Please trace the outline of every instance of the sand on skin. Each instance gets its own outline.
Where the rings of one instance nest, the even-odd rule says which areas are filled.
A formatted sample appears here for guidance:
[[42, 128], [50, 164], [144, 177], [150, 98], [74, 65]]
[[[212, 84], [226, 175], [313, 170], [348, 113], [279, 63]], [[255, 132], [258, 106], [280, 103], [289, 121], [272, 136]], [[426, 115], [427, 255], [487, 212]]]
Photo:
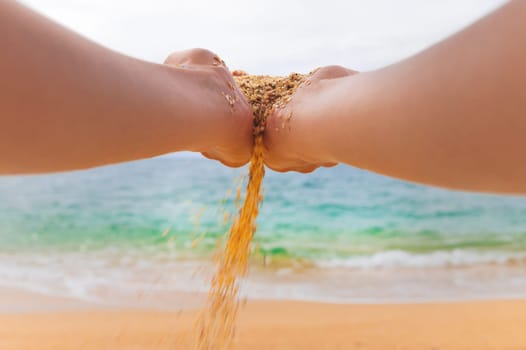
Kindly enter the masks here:
[[[526, 349], [526, 300], [510, 301], [493, 301], [446, 303], [367, 305], [350, 305], [281, 301], [250, 301], [241, 311], [235, 349], [404, 349], [408, 350], [443, 349], [471, 349], [475, 350], [494, 349]], [[192, 310], [169, 312], [93, 309], [85, 305], [75, 312], [70, 305], [59, 311], [0, 313], [0, 350], [119, 350], [192, 349], [190, 343], [196, 312]], [[46, 303], [54, 298], [36, 297], [37, 303]]]

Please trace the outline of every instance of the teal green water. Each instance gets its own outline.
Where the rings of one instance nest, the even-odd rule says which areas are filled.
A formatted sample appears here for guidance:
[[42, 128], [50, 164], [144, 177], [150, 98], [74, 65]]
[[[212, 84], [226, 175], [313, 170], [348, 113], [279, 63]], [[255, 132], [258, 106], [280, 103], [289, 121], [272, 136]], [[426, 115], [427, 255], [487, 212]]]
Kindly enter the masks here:
[[[321, 170], [309, 175], [268, 173], [264, 181], [265, 192], [256, 239], [257, 247], [245, 291], [250, 297], [300, 299], [345, 302], [369, 302], [524, 297], [526, 286], [526, 198], [460, 193], [406, 183], [344, 166]], [[246, 174], [246, 169], [230, 169], [205, 159], [164, 157], [75, 173], [40, 176], [0, 178], [0, 284], [40, 292], [98, 302], [122, 303], [126, 299], [135, 306], [142, 302], [135, 295], [150, 295], [151, 305], [167, 308], [165, 296], [176, 295], [176, 291], [205, 291], [208, 287], [210, 274], [195, 275], [209, 266], [217, 240], [225, 233], [224, 208], [234, 213], [235, 180]]]
[[[423, 258], [436, 259], [436, 252], [467, 251], [476, 263], [479, 252], [486, 262], [488, 252], [497, 260], [509, 255], [515, 258], [526, 252], [526, 198], [468, 194], [443, 190], [402, 182], [344, 166], [329, 169], [321, 169], [310, 175], [268, 173], [264, 183], [265, 197], [258, 223], [257, 239], [261, 254], [316, 263], [343, 264], [368, 264], [362, 259], [384, 253], [417, 254]], [[233, 212], [233, 194], [227, 195], [228, 190], [235, 188], [234, 181], [245, 173], [246, 169], [229, 169], [208, 160], [166, 157], [81, 172], [41, 176], [0, 178], [0, 252], [25, 251], [62, 251], [95, 250], [110, 247], [171, 251], [185, 257], [208, 257], [217, 239], [226, 229], [220, 204], [225, 199], [225, 207]], [[201, 236], [198, 247], [192, 249], [192, 242]], [[163, 237], [162, 233], [168, 228], [170, 232]]]

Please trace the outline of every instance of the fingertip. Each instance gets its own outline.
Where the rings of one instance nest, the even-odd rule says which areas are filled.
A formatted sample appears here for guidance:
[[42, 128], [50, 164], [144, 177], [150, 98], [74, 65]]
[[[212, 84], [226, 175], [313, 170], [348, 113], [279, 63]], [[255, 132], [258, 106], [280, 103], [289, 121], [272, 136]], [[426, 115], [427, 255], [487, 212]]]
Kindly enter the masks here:
[[266, 167], [275, 172], [280, 173], [285, 173], [289, 171], [291, 170], [281, 168], [277, 168], [277, 167], [270, 166], [267, 164], [266, 163]]
[[234, 160], [224, 161], [224, 162], [221, 160], [224, 164], [230, 167], [237, 168], [244, 166], [249, 163], [251, 157], [251, 153], [245, 156], [241, 157], [240, 157]]
[[308, 166], [306, 167], [293, 170], [295, 171], [304, 174], [312, 173], [312, 172], [318, 168], [318, 166]]
[[323, 167], [330, 168], [338, 165], [340, 163], [333, 162], [330, 162], [326, 163], [322, 163], [321, 166]]
[[201, 152], [201, 155], [206, 158], [209, 159], [214, 160], [218, 160], [213, 156], [212, 155], [212, 154], [208, 152]]
[[[289, 171], [287, 169], [276, 166], [270, 162], [269, 163], [266, 159], [265, 161], [265, 166], [271, 170], [275, 172], [282, 173]], [[264, 158], [265, 160], [265, 157]]]
[[247, 163], [240, 163], [228, 161], [222, 159], [218, 159], [219, 162], [228, 167], [233, 168], [238, 168], [246, 164]]
[[224, 157], [213, 152], [207, 151], [209, 152], [201, 152], [201, 153], [205, 158], [217, 161], [224, 165], [228, 167], [234, 168], [238, 168], [243, 166], [247, 164], [248, 163], [250, 159], [250, 155], [241, 157], [239, 157], [236, 159], [228, 159], [228, 160]]

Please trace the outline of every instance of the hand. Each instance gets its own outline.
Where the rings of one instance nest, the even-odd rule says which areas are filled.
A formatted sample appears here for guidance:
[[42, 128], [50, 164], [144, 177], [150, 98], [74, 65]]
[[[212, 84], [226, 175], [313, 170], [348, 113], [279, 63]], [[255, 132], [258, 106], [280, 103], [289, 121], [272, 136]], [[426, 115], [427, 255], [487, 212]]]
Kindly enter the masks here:
[[338, 127], [324, 123], [324, 116], [332, 112], [331, 97], [334, 93], [335, 81], [358, 73], [340, 66], [328, 66], [316, 70], [298, 89], [285, 107], [277, 110], [268, 117], [264, 138], [265, 148], [264, 160], [267, 166], [272, 169], [280, 172], [293, 171], [308, 173], [321, 166], [328, 167], [336, 165], [337, 161], [333, 159], [328, 149], [328, 144], [330, 140], [331, 128]]
[[214, 53], [204, 49], [192, 49], [173, 53], [165, 60], [165, 64], [186, 73], [188, 77], [187, 89], [194, 89], [195, 103], [199, 108], [199, 115], [188, 115], [191, 119], [202, 118], [201, 127], [199, 131], [199, 141], [194, 150], [202, 153], [205, 157], [217, 160], [228, 166], [237, 167], [246, 164], [250, 158], [253, 144], [252, 127], [252, 112], [250, 107], [235, 83], [231, 74], [224, 62]]

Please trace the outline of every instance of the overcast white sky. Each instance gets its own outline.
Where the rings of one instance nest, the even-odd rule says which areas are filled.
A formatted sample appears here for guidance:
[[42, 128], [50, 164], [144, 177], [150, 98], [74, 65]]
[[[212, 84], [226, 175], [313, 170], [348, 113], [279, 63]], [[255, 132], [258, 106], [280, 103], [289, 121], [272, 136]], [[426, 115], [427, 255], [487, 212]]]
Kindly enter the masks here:
[[140, 0], [26, 0], [24, 3], [92, 39], [115, 50], [144, 59], [160, 62], [172, 51], [193, 47], [203, 47], [216, 51], [231, 68], [240, 68], [252, 73], [284, 74], [291, 71], [306, 72], [315, 67], [330, 64], [340, 64], [359, 70], [373, 69], [399, 60], [428, 46], [463, 27], [505, 2], [501, 0], [304, 0], [272, 0], [260, 1], [238, 0], [188, 0], [184, 1]]

